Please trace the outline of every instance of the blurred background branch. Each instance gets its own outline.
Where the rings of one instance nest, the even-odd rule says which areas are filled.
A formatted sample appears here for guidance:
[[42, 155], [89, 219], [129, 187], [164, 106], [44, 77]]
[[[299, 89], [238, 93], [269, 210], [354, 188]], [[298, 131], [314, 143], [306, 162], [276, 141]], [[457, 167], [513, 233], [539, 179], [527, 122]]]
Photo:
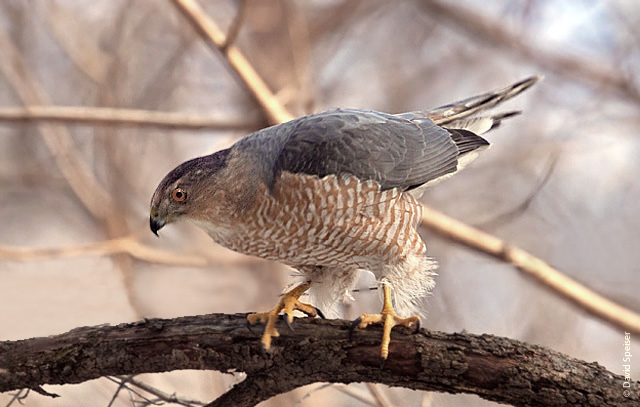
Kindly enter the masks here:
[[501, 261], [511, 264], [544, 286], [582, 309], [622, 330], [640, 334], [640, 315], [596, 293], [577, 281], [567, 276], [562, 272], [552, 267], [545, 261], [527, 252], [500, 239], [458, 221], [428, 207], [423, 207], [422, 225], [427, 227], [448, 238], [480, 252], [487, 254]]
[[441, 18], [453, 24], [458, 29], [464, 32], [475, 41], [480, 40], [493, 47], [502, 47], [536, 65], [542, 69], [551, 71], [569, 80], [579, 80], [587, 82], [598, 87], [608, 88], [629, 98], [636, 103], [640, 103], [640, 92], [634, 82], [634, 78], [612, 66], [607, 66], [588, 59], [569, 56], [565, 53], [551, 51], [541, 47], [533, 45], [530, 38], [525, 31], [519, 35], [505, 28], [503, 22], [499, 20], [493, 21], [454, 2], [443, 2], [435, 0], [422, 0], [422, 5], [431, 18]]
[[13, 122], [36, 122], [40, 121], [55, 122], [66, 124], [95, 125], [120, 125], [146, 127], [164, 129], [183, 129], [212, 131], [217, 130], [240, 130], [249, 131], [260, 126], [260, 122], [243, 120], [231, 120], [217, 119], [201, 115], [167, 112], [149, 111], [137, 109], [95, 108], [79, 106], [26, 106], [22, 108], [0, 108], [0, 121]]
[[[42, 126], [39, 129], [46, 145], [54, 156], [59, 167], [77, 196], [91, 213], [98, 219], [105, 220], [113, 206], [110, 195], [104, 190], [75, 149], [70, 135], [64, 127]], [[0, 70], [9, 83], [25, 105], [50, 105], [49, 98], [45, 91], [33, 75], [22, 57], [20, 52], [5, 32], [0, 28], [0, 46], [3, 50], [4, 58], [0, 58]]]
[[295, 117], [285, 109], [270, 90], [267, 85], [240, 50], [231, 43], [240, 29], [241, 17], [234, 20], [238, 24], [232, 25], [231, 32], [232, 36], [229, 42], [227, 37], [219, 28], [213, 20], [209, 17], [195, 0], [173, 0], [174, 4], [188, 19], [198, 33], [202, 35], [207, 44], [211, 44], [224, 54], [230, 64], [246, 85], [248, 89], [264, 110], [271, 124], [277, 124], [291, 120]]

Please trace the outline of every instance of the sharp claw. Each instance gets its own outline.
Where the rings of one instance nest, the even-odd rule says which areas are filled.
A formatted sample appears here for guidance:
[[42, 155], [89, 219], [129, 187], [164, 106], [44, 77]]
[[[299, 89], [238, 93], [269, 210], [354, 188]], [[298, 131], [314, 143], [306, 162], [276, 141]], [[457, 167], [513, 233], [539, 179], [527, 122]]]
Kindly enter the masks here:
[[381, 357], [380, 368], [380, 370], [383, 370], [384, 367], [387, 359], [383, 357]]
[[352, 323], [349, 330], [349, 338], [350, 342], [352, 340], [352, 336], [355, 329], [362, 321], [362, 319], [361, 317], [357, 317]]
[[286, 313], [282, 315], [282, 316], [287, 326], [290, 330], [291, 332], [295, 332], [290, 321], [291, 314]]
[[252, 325], [248, 320], [246, 324], [246, 325], [248, 329], [251, 333], [255, 335], [257, 333], [252, 329]]
[[415, 327], [414, 334], [419, 332], [420, 330], [420, 320], [418, 319], [415, 323]]
[[316, 307], [314, 307], [316, 311], [318, 316], [323, 319], [326, 319], [325, 315], [323, 314], [321, 310]]

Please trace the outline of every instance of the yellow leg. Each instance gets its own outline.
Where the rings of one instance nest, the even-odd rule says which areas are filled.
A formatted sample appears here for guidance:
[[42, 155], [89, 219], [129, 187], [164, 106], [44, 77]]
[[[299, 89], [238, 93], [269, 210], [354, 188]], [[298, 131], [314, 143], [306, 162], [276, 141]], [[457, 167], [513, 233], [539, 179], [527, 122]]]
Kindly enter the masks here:
[[303, 303], [299, 301], [299, 297], [312, 285], [308, 282], [299, 285], [283, 295], [278, 303], [272, 310], [265, 312], [248, 314], [247, 318], [249, 323], [253, 324], [259, 321], [267, 324], [261, 341], [265, 350], [270, 350], [271, 342], [272, 337], [278, 337], [279, 333], [275, 327], [275, 324], [282, 310], [286, 316], [286, 322], [290, 325], [293, 321], [293, 311], [298, 310], [303, 312], [308, 315], [313, 317], [320, 316], [324, 318], [321, 312], [316, 308], [308, 304]]
[[397, 315], [392, 306], [391, 297], [391, 288], [389, 284], [383, 283], [384, 304], [380, 314], [363, 314], [354, 321], [352, 328], [364, 328], [369, 325], [383, 323], [383, 334], [381, 348], [381, 356], [383, 361], [387, 359], [389, 352], [390, 335], [393, 327], [399, 325], [407, 327], [415, 326], [417, 331], [420, 324], [420, 317], [416, 315], [406, 318], [402, 318]]

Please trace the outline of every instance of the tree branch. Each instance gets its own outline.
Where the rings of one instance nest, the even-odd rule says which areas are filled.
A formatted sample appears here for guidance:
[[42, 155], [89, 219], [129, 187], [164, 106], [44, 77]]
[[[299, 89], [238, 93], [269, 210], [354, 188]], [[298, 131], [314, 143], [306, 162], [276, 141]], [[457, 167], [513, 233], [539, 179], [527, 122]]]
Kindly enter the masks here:
[[67, 124], [104, 125], [121, 125], [167, 129], [212, 130], [227, 130], [254, 129], [261, 126], [255, 120], [247, 121], [216, 119], [202, 115], [134, 109], [103, 108], [78, 106], [25, 106], [24, 108], [16, 107], [0, 108], [0, 122], [36, 122], [43, 121]]
[[244, 371], [248, 378], [209, 405], [252, 406], [275, 395], [315, 382], [372, 382], [421, 390], [476, 394], [483, 398], [516, 406], [542, 405], [547, 406], [626, 406], [640, 402], [640, 382], [629, 382], [629, 387], [623, 388], [624, 378], [608, 371], [596, 363], [587, 363], [541, 347], [491, 335], [449, 334], [424, 330], [416, 334], [400, 329], [393, 332], [390, 358], [380, 370], [379, 346], [382, 331], [375, 327], [356, 331], [350, 341], [348, 333], [350, 322], [342, 320], [299, 319], [294, 323], [295, 332], [288, 331], [284, 323], [279, 323], [280, 337], [275, 338], [272, 351], [265, 355], [259, 341], [260, 327], [248, 330], [245, 314], [213, 314], [173, 319], [155, 319], [114, 326], [82, 327], [57, 336], [0, 342], [0, 392], [24, 388], [36, 389], [45, 384], [65, 384], [78, 383], [108, 375], [125, 375], [186, 369], [212, 369], [224, 372]]

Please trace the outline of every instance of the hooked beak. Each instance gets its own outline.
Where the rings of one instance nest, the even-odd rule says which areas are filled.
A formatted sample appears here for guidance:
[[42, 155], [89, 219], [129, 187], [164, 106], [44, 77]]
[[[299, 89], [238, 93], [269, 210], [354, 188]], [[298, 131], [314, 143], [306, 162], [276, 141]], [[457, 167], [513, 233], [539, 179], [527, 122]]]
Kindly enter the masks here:
[[157, 236], [159, 236], [158, 231], [166, 224], [166, 220], [162, 218], [158, 217], [150, 216], [150, 228], [153, 233]]

